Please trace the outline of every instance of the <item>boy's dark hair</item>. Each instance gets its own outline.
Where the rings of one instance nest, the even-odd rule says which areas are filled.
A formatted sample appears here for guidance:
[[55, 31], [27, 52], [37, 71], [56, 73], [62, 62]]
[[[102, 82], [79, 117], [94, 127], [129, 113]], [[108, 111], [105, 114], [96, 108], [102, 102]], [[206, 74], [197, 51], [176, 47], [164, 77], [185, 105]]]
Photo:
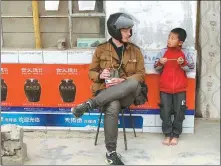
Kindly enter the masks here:
[[178, 35], [178, 37], [180, 41], [184, 42], [187, 36], [187, 34], [185, 30], [181, 28], [175, 28], [170, 31], [173, 33], [179, 34]]

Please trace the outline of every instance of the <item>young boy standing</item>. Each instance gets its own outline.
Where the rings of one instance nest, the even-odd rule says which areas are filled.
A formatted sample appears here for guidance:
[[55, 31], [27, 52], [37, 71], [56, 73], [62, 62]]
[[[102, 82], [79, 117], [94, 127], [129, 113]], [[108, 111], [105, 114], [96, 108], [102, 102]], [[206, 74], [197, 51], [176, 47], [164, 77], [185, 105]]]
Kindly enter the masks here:
[[[160, 109], [160, 117], [162, 120], [162, 130], [165, 136], [163, 143], [165, 145], [177, 145], [179, 136], [182, 132], [182, 123], [185, 118], [186, 102], [187, 79], [186, 72], [194, 68], [194, 64], [192, 55], [187, 50], [182, 48], [182, 45], [185, 40], [187, 36], [186, 31], [181, 28], [176, 28], [170, 31], [167, 43], [167, 48], [163, 49], [158, 55], [155, 62], [154, 66], [155, 70], [160, 71], [160, 99], [161, 101], [159, 105]], [[174, 122], [171, 121], [171, 116], [172, 112], [174, 115]]]

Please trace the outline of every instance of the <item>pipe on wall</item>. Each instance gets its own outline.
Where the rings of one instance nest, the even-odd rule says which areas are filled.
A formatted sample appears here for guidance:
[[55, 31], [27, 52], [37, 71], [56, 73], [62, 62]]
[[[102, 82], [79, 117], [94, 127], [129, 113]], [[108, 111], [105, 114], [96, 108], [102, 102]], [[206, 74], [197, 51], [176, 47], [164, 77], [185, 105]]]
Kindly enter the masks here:
[[38, 1], [36, 0], [32, 0], [32, 4], [33, 18], [34, 33], [35, 35], [35, 42], [36, 48], [42, 48], [40, 33], [39, 17], [38, 5]]
[[[3, 28], [2, 21], [2, 17], [0, 17], [0, 29], [1, 33], [0, 31], [1, 37], [1, 49], [3, 46]], [[0, 10], [1, 8], [1, 2], [0, 4]]]
[[70, 48], [74, 47], [73, 46], [72, 35], [72, 16], [71, 18], [72, 12], [72, 0], [68, 0], [68, 12], [69, 16], [68, 14], [69, 24], [69, 38], [70, 42], [69, 40], [70, 44]]
[[200, 14], [201, 12], [200, 7], [201, 1], [199, 0], [197, 0], [197, 6], [196, 23], [196, 32], [195, 37], [196, 35], [195, 40], [195, 49], [197, 50], [197, 54], [196, 71], [196, 86], [195, 105], [196, 108], [195, 117], [202, 118], [202, 112], [200, 108], [199, 102], [196, 101], [199, 101], [200, 95], [199, 97], [200, 93], [200, 87], [201, 77], [200, 79], [201, 71], [201, 66], [202, 60], [201, 53], [200, 36], [200, 27], [201, 21]]

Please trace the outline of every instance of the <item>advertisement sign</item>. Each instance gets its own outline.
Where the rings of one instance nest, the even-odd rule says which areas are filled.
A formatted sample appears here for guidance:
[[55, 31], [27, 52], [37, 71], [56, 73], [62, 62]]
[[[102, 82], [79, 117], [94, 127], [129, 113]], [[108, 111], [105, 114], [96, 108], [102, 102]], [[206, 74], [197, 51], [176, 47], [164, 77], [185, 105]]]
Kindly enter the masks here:
[[1, 100], [3, 107], [13, 107], [11, 106], [20, 107], [72, 107], [87, 99], [90, 95], [90, 87], [91, 83], [87, 76], [88, 67], [85, 65], [60, 65], [52, 64], [54, 65], [46, 64], [3, 64], [1, 69], [2, 79], [2, 96]]
[[[2, 77], [1, 80], [1, 102], [3, 111], [12, 110], [15, 106], [15, 110], [21, 107], [29, 111], [33, 108], [40, 108], [43, 112], [46, 108], [53, 109], [61, 109], [70, 108], [75, 106], [87, 100], [92, 96], [91, 92], [90, 87], [92, 83], [88, 77], [88, 65], [78, 65], [56, 64], [3, 64], [1, 70]], [[139, 109], [157, 109], [159, 101], [159, 74], [148, 74], [145, 79], [147, 84], [149, 88], [148, 95], [148, 101], [143, 105], [137, 106], [133, 106], [130, 108]], [[194, 109], [195, 99], [195, 79], [188, 78], [187, 105], [189, 109]]]

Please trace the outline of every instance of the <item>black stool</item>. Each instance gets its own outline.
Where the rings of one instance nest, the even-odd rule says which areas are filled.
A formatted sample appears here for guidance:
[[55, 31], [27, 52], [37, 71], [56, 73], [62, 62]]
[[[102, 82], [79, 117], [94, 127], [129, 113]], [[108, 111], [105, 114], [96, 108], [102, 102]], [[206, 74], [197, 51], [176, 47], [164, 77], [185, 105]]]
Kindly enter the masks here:
[[[129, 107], [125, 108], [121, 108], [122, 122], [124, 137], [125, 150], [127, 150], [127, 145], [126, 132], [125, 127], [124, 116], [124, 112], [126, 108], [129, 112], [130, 114], [130, 117], [133, 129], [134, 135], [136, 138], [136, 134], [134, 124], [133, 118], [131, 114], [131, 111]], [[95, 145], [96, 147], [97, 143], [98, 137], [100, 126], [102, 115], [103, 111], [101, 111], [98, 124], [96, 135], [94, 146]]]

